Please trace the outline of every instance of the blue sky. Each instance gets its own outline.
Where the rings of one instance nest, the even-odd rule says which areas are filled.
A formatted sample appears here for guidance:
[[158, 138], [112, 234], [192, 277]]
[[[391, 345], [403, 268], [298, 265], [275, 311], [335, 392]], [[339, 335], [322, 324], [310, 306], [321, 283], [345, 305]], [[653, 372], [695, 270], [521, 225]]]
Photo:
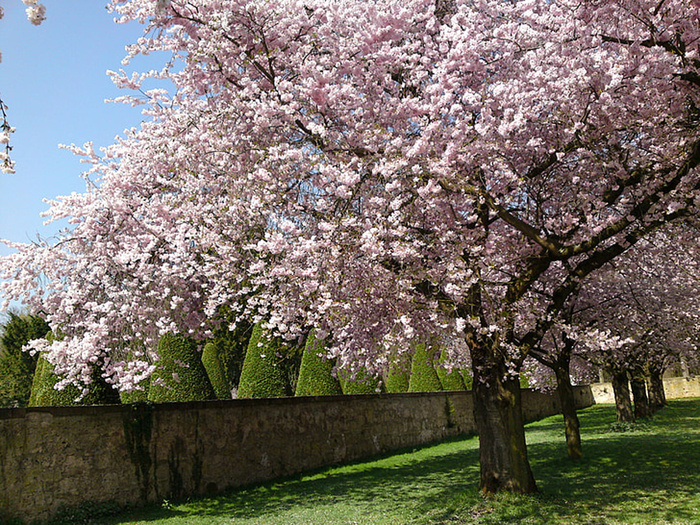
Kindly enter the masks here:
[[[82, 144], [92, 140], [96, 148], [108, 145], [127, 128], [138, 126], [142, 119], [139, 109], [122, 104], [104, 103], [105, 99], [127, 94], [115, 87], [105, 73], [109, 69], [114, 70], [141, 71], [157, 67], [163, 63], [156, 58], [135, 60], [130, 66], [122, 66], [121, 61], [126, 53], [124, 47], [143, 34], [144, 27], [138, 24], [114, 24], [113, 15], [104, 8], [108, 0], [44, 0], [47, 10], [47, 20], [35, 27], [27, 20], [21, 0], [0, 0], [6, 14], [0, 22], [0, 49], [2, 56], [0, 67], [0, 94], [8, 109], [8, 122], [17, 129], [12, 138], [12, 157], [16, 164], [16, 175], [0, 174], [0, 238], [24, 242], [54, 234], [57, 226], [45, 227], [40, 213], [48, 208], [42, 199], [84, 191], [85, 185], [79, 174], [87, 168], [72, 153], [58, 148], [58, 144]], [[9, 253], [7, 248], [0, 246], [0, 256]]]

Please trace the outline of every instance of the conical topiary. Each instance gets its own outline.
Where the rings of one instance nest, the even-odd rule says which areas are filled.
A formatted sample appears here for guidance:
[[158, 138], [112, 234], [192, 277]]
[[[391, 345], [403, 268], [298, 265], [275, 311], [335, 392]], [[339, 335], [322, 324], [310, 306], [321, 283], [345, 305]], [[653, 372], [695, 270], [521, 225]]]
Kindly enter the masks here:
[[202, 353], [202, 363], [206, 371], [215, 393], [217, 399], [231, 399], [231, 390], [227, 378], [226, 370], [222, 361], [220, 353], [219, 347], [215, 342], [208, 342], [205, 346]]
[[408, 391], [410, 378], [410, 356], [406, 354], [401, 354], [399, 355], [395, 355], [390, 362], [384, 381], [386, 391], [389, 393], [402, 393]]
[[282, 397], [287, 395], [287, 384], [284, 371], [280, 365], [278, 352], [283, 343], [277, 339], [271, 339], [264, 335], [261, 323], [255, 326], [251, 335], [241, 373], [238, 389], [238, 398], [255, 398]]
[[[88, 390], [88, 394], [82, 395], [83, 388], [70, 384], [58, 391], [54, 386], [63, 378], [54, 373], [54, 367], [42, 354], [38, 359], [30, 395], [29, 406], [60, 406], [81, 405], [120, 404], [118, 391], [103, 378], [98, 363], [93, 370], [92, 382], [85, 386]], [[51, 343], [55, 340], [60, 340], [64, 337], [50, 332], [46, 335], [47, 342]]]
[[465, 370], [461, 370], [461, 374], [465, 385], [465, 389], [467, 390], [471, 390], [473, 385], [473, 377], [471, 371]]
[[440, 355], [439, 363], [436, 369], [443, 390], [450, 391], [467, 390], [462, 376], [459, 369], [455, 368], [451, 369], [449, 373], [443, 365], [446, 359], [444, 349]]
[[383, 386], [379, 377], [371, 376], [365, 369], [360, 369], [357, 373], [354, 378], [348, 374], [343, 374], [343, 372], [339, 372], [341, 385], [343, 394], [349, 395], [358, 394], [373, 394], [383, 392]]
[[325, 346], [324, 341], [316, 339], [314, 331], [309, 334], [303, 353], [300, 368], [299, 375], [296, 386], [295, 396], [337, 395], [342, 394], [342, 390], [339, 380], [333, 376], [333, 362], [323, 357], [323, 353]]
[[412, 361], [408, 392], [430, 392], [443, 390], [443, 388], [433, 364], [432, 358], [425, 344], [418, 344]]
[[148, 401], [153, 402], [181, 402], [213, 399], [215, 395], [197, 349], [197, 343], [191, 339], [178, 334], [166, 334], [161, 337], [158, 346], [159, 359], [156, 363], [156, 369], [151, 376], [151, 382], [149, 390]]

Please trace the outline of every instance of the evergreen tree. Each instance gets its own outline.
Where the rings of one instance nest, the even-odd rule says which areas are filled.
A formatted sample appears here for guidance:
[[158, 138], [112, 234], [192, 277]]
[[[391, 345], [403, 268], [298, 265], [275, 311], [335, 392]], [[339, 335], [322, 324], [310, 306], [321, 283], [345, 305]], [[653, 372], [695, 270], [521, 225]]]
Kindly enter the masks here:
[[448, 391], [466, 390], [466, 386], [461, 373], [459, 369], [454, 368], [448, 372], [443, 364], [446, 360], [445, 352], [443, 350], [440, 355], [438, 366], [435, 367], [443, 390]]
[[148, 398], [152, 402], [180, 402], [206, 400], [215, 398], [215, 394], [197, 350], [197, 343], [193, 340], [178, 334], [167, 334], [161, 337], [158, 346], [159, 359], [156, 365], [156, 369], [152, 375]]
[[416, 351], [413, 357], [408, 392], [430, 392], [444, 390], [433, 364], [433, 352], [424, 344], [420, 344], [416, 346]]
[[285, 372], [281, 363], [280, 351], [284, 351], [283, 345], [279, 339], [270, 339], [264, 333], [260, 323], [255, 326], [251, 335], [242, 369], [238, 391], [238, 398], [253, 398], [282, 397], [288, 395], [288, 383]]
[[32, 356], [28, 352], [22, 351], [23, 346], [32, 340], [44, 337], [49, 330], [49, 326], [41, 317], [30, 315], [19, 315], [10, 311], [9, 319], [2, 329], [0, 337], [0, 407], [20, 407], [27, 406], [30, 396], [33, 377], [38, 359], [37, 355]]
[[400, 356], [396, 356], [394, 360], [390, 362], [385, 379], [385, 387], [387, 392], [392, 393], [400, 393], [408, 391], [410, 378], [410, 356], [403, 354]]
[[222, 358], [222, 353], [215, 342], [210, 342], [205, 345], [202, 354], [202, 363], [206, 371], [215, 393], [217, 399], [231, 399], [231, 389], [228, 380], [225, 367]]
[[295, 396], [336, 395], [342, 394], [342, 389], [340, 383], [337, 378], [333, 376], [333, 362], [323, 357], [323, 353], [325, 346], [324, 341], [316, 339], [314, 331], [312, 331], [307, 338], [306, 344], [302, 356], [300, 369], [295, 392]]
[[380, 382], [380, 378], [369, 375], [364, 369], [360, 369], [354, 378], [351, 377], [340, 372], [340, 381], [343, 393], [347, 395], [358, 394], [373, 394], [383, 392], [383, 386]]

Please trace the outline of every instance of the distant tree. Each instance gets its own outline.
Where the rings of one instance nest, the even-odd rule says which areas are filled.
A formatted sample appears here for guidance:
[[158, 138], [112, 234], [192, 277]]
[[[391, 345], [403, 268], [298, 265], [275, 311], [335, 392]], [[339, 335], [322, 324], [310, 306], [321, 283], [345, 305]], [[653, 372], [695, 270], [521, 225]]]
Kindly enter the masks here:
[[29, 341], [44, 337], [49, 330], [49, 326], [41, 317], [30, 315], [20, 315], [10, 311], [9, 320], [5, 323], [0, 336], [0, 407], [20, 407], [27, 406], [30, 396], [32, 381], [39, 356], [30, 354], [22, 349]]

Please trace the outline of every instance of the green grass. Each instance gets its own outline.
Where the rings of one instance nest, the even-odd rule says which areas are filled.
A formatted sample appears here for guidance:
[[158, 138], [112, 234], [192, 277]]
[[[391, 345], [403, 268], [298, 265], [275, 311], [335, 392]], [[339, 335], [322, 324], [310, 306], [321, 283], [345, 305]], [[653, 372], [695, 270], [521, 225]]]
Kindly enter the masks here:
[[99, 523], [116, 524], [225, 524], [229, 525], [362, 524], [372, 525], [393, 524], [586, 524], [590, 525], [621, 524], [700, 523], [700, 399], [673, 401], [650, 421], [636, 430], [624, 432], [610, 431], [616, 417], [612, 405], [595, 406], [580, 412], [584, 457], [576, 463], [567, 459], [561, 416], [549, 418], [527, 426], [528, 451], [541, 493], [529, 496], [503, 495], [484, 497], [478, 492], [478, 440], [474, 438], [457, 440], [368, 462], [332, 469], [290, 480], [233, 491], [223, 496], [162, 505], [133, 511]]

